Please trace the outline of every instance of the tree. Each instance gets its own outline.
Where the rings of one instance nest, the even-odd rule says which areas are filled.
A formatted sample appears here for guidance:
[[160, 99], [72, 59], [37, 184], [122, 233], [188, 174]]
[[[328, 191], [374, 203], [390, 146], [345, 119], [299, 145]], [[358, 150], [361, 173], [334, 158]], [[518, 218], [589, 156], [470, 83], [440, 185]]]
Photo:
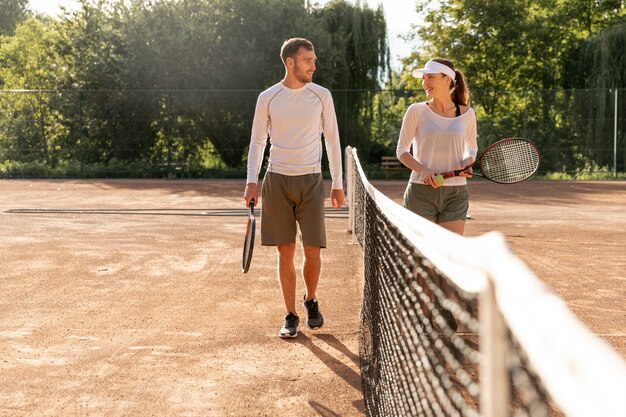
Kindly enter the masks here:
[[563, 71], [566, 75], [564, 84], [565, 88], [626, 88], [626, 17], [620, 22], [616, 23], [601, 34], [587, 37], [576, 49], [572, 49], [571, 54], [564, 62]]
[[574, 33], [578, 39], [583, 39], [589, 37], [596, 36], [605, 30], [605, 29], [614, 25], [621, 20], [624, 15], [624, 0], [571, 0], [557, 3], [552, 11], [555, 21], [565, 23], [568, 30]]
[[201, 153], [208, 148], [213, 148], [228, 167], [240, 166], [248, 143], [256, 94], [279, 80], [283, 71], [278, 52], [283, 39], [294, 36], [323, 37], [322, 31], [316, 27], [312, 18], [300, 1], [213, 0], [209, 1], [188, 0], [180, 2], [158, 1], [153, 3], [135, 2], [126, 31], [132, 69], [131, 83], [138, 88], [177, 90], [169, 93], [163, 108], [162, 127], [168, 137], [165, 148], [167, 156], [182, 163], [203, 159]]
[[415, 54], [405, 61], [406, 66], [416, 65], [429, 57], [438, 55], [450, 58], [469, 75], [472, 88], [485, 94], [479, 101], [489, 115], [498, 106], [500, 97], [491, 91], [537, 89], [547, 89], [559, 87], [563, 81], [563, 63], [571, 53], [571, 49], [577, 49], [583, 39], [591, 33], [604, 29], [626, 12], [622, 1], [608, 0], [592, 2], [585, 0], [512, 0], [505, 2], [486, 0], [444, 0], [433, 8], [428, 8], [428, 2], [420, 0], [417, 7], [418, 11], [425, 14], [425, 24], [412, 33], [412, 37], [423, 41], [425, 53]]
[[[591, 1], [587, 0], [512, 0], [505, 2], [486, 0], [445, 0], [432, 5], [424, 0], [417, 2], [417, 10], [424, 15], [425, 25], [415, 28], [412, 38], [419, 38], [424, 44], [421, 54], [416, 53], [404, 61], [405, 67], [413, 67], [434, 56], [443, 56], [451, 59], [468, 77], [479, 125], [479, 144], [485, 145], [502, 136], [517, 135], [531, 135], [544, 149], [543, 167], [560, 168], [564, 161], [574, 160], [583, 165], [589, 164], [580, 155], [579, 134], [573, 134], [568, 111], [571, 104], [571, 97], [559, 90], [564, 84], [573, 85], [568, 64], [588, 34], [603, 32], [613, 22], [619, 21], [626, 12], [623, 2], [616, 0]], [[405, 76], [408, 85], [417, 87], [417, 82]]]
[[331, 1], [320, 9], [314, 9], [313, 13], [323, 29], [330, 37], [330, 53], [324, 55], [321, 61], [322, 68], [316, 76], [318, 81], [333, 90], [345, 90], [334, 94], [336, 108], [343, 110], [338, 112], [342, 145], [350, 145], [358, 147], [365, 161], [373, 154], [370, 149], [372, 139], [370, 126], [373, 120], [372, 105], [376, 90], [380, 89], [381, 80], [390, 73], [389, 52], [387, 41], [387, 29], [382, 6], [374, 10], [365, 6], [359, 0], [354, 4], [341, 0]]
[[[615, 115], [615, 99], [617, 93], [619, 100], [618, 105], [622, 110], [626, 104], [624, 93], [626, 86], [626, 18], [601, 33], [585, 39], [580, 46], [572, 55], [565, 68], [570, 75], [567, 79], [571, 86], [581, 88], [589, 89], [580, 94], [572, 95], [572, 113], [571, 122], [576, 132], [580, 132], [587, 138], [581, 146], [598, 167], [612, 166], [614, 156], [612, 146], [608, 146], [607, 138], [613, 138], [614, 132], [614, 120], [609, 121], [608, 115]], [[621, 153], [618, 162], [617, 170], [623, 170], [626, 165], [626, 150]], [[622, 133], [619, 137], [618, 149], [626, 149], [626, 134]], [[624, 132], [624, 118], [618, 116], [618, 131]]]
[[28, 17], [29, 13], [27, 8], [28, 0], [0, 0], [0, 36], [5, 35], [12, 36], [18, 24], [25, 20]]
[[5, 89], [32, 89], [39, 90], [32, 94], [24, 93], [4, 93], [0, 110], [0, 122], [5, 133], [0, 139], [5, 159], [49, 161], [52, 156], [49, 151], [63, 134], [62, 116], [54, 110], [54, 104], [58, 97], [51, 91], [44, 91], [55, 89], [62, 77], [65, 64], [64, 57], [58, 54], [54, 47], [60, 38], [47, 21], [29, 18], [17, 27], [14, 36], [0, 38], [0, 78]]
[[[28, 27], [41, 33], [33, 42], [25, 29], [2, 41], [0, 52], [0, 78], [13, 88], [45, 88], [64, 91], [53, 95], [56, 99], [40, 108], [58, 118], [54, 147], [64, 159], [76, 158], [83, 164], [107, 164], [116, 162], [162, 164], [201, 164], [211, 157], [207, 152], [213, 152], [224, 166], [241, 168], [246, 152], [257, 93], [282, 79], [284, 69], [278, 52], [283, 40], [299, 35], [313, 40], [321, 65], [315, 80], [330, 88], [377, 88], [379, 79], [388, 66], [384, 19], [381, 8], [377, 11], [342, 1], [336, 1], [322, 9], [313, 8], [301, 0], [82, 0], [77, 11], [67, 11], [59, 18], [34, 18]], [[346, 123], [355, 125], [349, 133], [359, 135], [370, 108], [363, 110], [371, 95], [351, 96], [345, 105], [351, 106]], [[41, 55], [48, 60], [33, 59]]]
[[126, 22], [122, 17], [127, 9], [123, 1], [109, 2], [101, 0], [80, 0], [80, 8], [66, 15], [54, 25], [61, 37], [58, 47], [60, 52], [69, 58], [69, 70], [61, 85], [70, 90], [65, 93], [67, 99], [60, 111], [67, 114], [67, 125], [70, 133], [65, 139], [64, 147], [71, 150], [81, 163], [108, 163], [118, 161], [132, 162], [149, 160], [157, 131], [151, 121], [159, 118], [151, 96], [128, 91], [131, 86], [128, 79], [132, 72], [130, 55], [124, 31]]
[[[180, 2], [158, 1], [150, 4], [135, 2], [126, 38], [135, 70], [131, 73], [143, 75], [134, 79], [138, 88], [197, 90], [203, 91], [174, 93], [170, 98], [166, 120], [185, 120], [169, 127], [173, 140], [168, 147], [185, 160], [191, 159], [210, 144], [227, 166], [240, 166], [246, 153], [256, 95], [282, 78], [284, 70], [278, 51], [283, 40], [296, 36], [307, 37], [314, 42], [320, 65], [315, 81], [331, 88], [377, 88], [378, 81], [388, 64], [384, 18], [381, 10], [375, 12], [360, 5], [353, 6], [344, 1], [336, 1], [321, 9], [308, 8], [299, 0], [213, 0], [209, 1], [188, 0]], [[351, 119], [356, 119], [364, 101], [360, 99], [346, 103], [354, 112]], [[340, 20], [349, 24], [331, 24]], [[184, 111], [184, 117], [178, 117], [178, 111]]]

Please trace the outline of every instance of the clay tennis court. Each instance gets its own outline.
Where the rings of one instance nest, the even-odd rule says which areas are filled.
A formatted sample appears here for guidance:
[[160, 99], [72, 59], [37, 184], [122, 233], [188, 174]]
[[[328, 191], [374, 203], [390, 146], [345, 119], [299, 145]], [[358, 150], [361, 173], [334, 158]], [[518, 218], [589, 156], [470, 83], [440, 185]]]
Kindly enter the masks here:
[[[275, 249], [257, 245], [249, 274], [241, 274], [241, 248], [245, 226], [242, 195], [245, 180], [6, 180], [0, 182], [0, 406], [0, 416], [356, 416], [364, 415], [360, 386], [358, 348], [359, 307], [361, 300], [361, 252], [348, 233], [346, 211], [328, 212], [327, 227], [329, 246], [323, 253], [324, 264], [318, 294], [326, 325], [315, 332], [302, 327], [298, 338], [284, 341], [276, 336], [284, 315], [277, 277]], [[495, 229], [504, 233], [514, 252], [561, 297], [591, 330], [626, 357], [626, 246], [622, 237], [626, 228], [626, 182], [580, 182], [530, 181], [508, 187], [472, 179], [470, 215], [465, 234], [472, 237]], [[375, 186], [399, 202], [406, 181], [372, 181]]]

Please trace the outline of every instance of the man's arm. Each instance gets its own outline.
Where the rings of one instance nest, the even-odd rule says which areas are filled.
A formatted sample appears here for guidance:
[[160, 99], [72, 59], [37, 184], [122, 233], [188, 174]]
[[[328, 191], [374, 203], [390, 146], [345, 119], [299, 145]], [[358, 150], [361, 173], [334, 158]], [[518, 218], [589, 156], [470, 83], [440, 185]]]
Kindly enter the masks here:
[[260, 170], [269, 132], [269, 116], [267, 106], [261, 94], [257, 101], [252, 127], [251, 138], [248, 154], [246, 187], [244, 193], [244, 199], [248, 207], [253, 198], [258, 204], [258, 192], [257, 188], [258, 176]]
[[337, 122], [332, 95], [328, 92], [324, 95], [323, 108], [322, 127], [324, 135], [329, 163], [329, 168], [332, 180], [331, 201], [333, 207], [337, 208], [342, 206], [345, 198], [343, 187], [342, 155]]

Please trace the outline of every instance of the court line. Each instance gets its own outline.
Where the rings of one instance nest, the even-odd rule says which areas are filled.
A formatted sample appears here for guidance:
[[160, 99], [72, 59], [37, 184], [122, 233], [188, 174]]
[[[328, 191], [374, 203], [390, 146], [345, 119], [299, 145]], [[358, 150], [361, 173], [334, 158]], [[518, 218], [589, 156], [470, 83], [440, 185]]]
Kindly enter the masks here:
[[[4, 210], [4, 213], [13, 214], [76, 214], [123, 215], [141, 215], [164, 216], [195, 216], [199, 217], [214, 216], [237, 217], [244, 217], [248, 215], [248, 209], [244, 208], [240, 209], [234, 208], [182, 209], [161, 208], [151, 209], [72, 209], [62, 208], [56, 209], [34, 208], [17, 208]], [[327, 218], [348, 218], [348, 208], [335, 209], [326, 207], [325, 212]], [[260, 210], [255, 210], [256, 215], [260, 215]]]

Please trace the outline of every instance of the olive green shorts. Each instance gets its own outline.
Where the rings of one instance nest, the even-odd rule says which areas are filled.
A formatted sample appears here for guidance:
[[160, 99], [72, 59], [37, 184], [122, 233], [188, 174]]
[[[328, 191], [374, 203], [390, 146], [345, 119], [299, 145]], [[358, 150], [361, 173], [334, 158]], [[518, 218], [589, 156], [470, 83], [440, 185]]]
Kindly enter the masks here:
[[261, 245], [276, 246], [274, 245], [295, 243], [298, 225], [300, 230], [302, 244], [306, 246], [313, 246], [326, 247], [325, 221], [325, 186], [321, 173], [296, 176], [290, 176], [267, 172], [264, 178], [262, 186], [261, 235]]
[[431, 221], [442, 223], [459, 220], [465, 221], [468, 210], [469, 200], [469, 193], [466, 185], [456, 186], [442, 186], [438, 188], [434, 188], [430, 185], [409, 183], [404, 194], [404, 207]]

